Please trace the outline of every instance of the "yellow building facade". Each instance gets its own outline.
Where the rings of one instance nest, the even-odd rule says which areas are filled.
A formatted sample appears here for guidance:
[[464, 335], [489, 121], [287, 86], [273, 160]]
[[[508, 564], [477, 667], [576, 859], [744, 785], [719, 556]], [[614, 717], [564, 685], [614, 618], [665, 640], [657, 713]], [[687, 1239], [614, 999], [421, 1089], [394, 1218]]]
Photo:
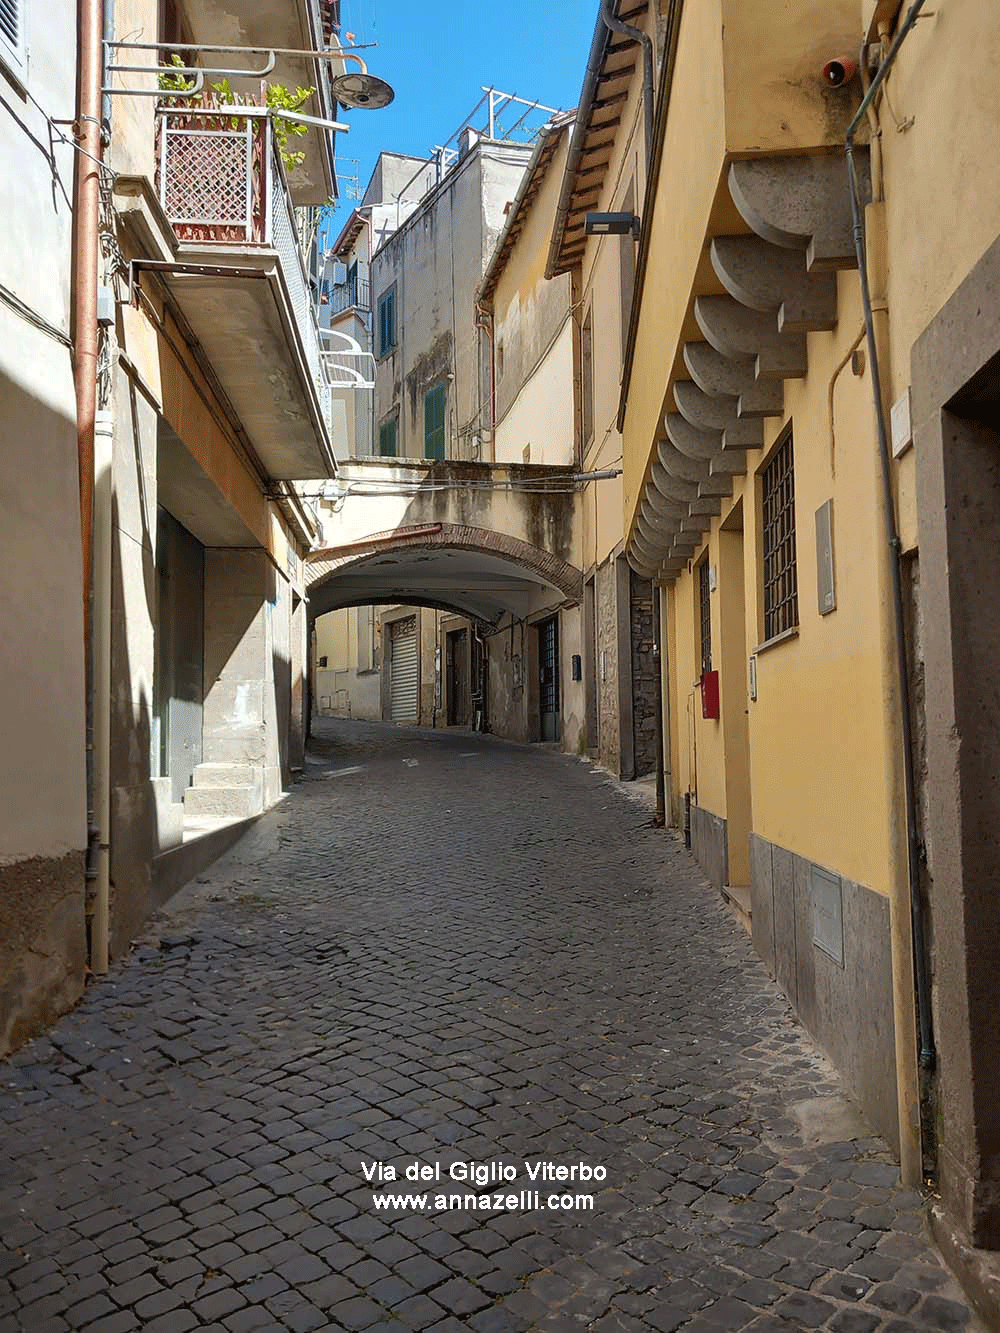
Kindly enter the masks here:
[[[759, 951], [806, 1025], [838, 1066], [872, 1124], [898, 1148], [907, 1179], [937, 1178], [946, 1202], [939, 1225], [955, 1244], [995, 1244], [997, 1194], [990, 1152], [1000, 1130], [978, 1093], [994, 1084], [986, 1036], [997, 983], [968, 926], [996, 931], [983, 897], [985, 844], [1000, 820], [979, 801], [990, 834], [965, 832], [989, 721], [958, 661], [970, 607], [956, 564], [992, 538], [997, 476], [981, 434], [995, 419], [993, 315], [986, 317], [998, 260], [997, 103], [987, 90], [1000, 45], [1000, 21], [987, 0], [938, 5], [804, 0], [778, 8], [762, 0], [670, 4], [660, 36], [654, 143], [637, 260], [636, 301], [627, 333], [617, 419], [622, 438], [624, 531], [632, 568], [659, 585], [668, 801], [709, 878], [739, 909]], [[966, 644], [969, 661], [992, 662], [993, 630]], [[591, 207], [621, 208], [610, 180]], [[964, 433], [976, 468], [948, 451]], [[853, 141], [856, 211], [844, 148]]]

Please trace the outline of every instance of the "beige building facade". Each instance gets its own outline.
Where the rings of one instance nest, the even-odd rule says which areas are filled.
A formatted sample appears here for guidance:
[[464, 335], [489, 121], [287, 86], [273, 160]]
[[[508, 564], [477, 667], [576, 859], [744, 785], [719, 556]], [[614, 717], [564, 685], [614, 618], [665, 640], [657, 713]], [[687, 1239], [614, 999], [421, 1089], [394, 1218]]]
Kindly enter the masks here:
[[[77, 159], [70, 139], [63, 132], [52, 140], [52, 157], [41, 148], [51, 140], [46, 117], [71, 117], [77, 52], [75, 6], [58, 2], [43, 13], [37, 5], [23, 12], [15, 43], [0, 36], [0, 172], [5, 183], [5, 225], [0, 231], [0, 448], [4, 463], [2, 540], [5, 566], [3, 605], [7, 628], [0, 651], [0, 709], [5, 739], [0, 751], [3, 817], [0, 821], [0, 896], [5, 917], [0, 952], [0, 1054], [23, 1042], [77, 1000], [83, 987], [86, 948], [84, 862], [87, 840], [83, 591], [80, 496], [72, 354], [72, 216], [66, 200], [72, 200]], [[25, 263], [27, 254], [45, 255], [46, 263]]]
[[[11, 771], [1, 863], [15, 909], [0, 957], [0, 1053], [18, 1043], [79, 998], [87, 966], [97, 975], [123, 954], [150, 912], [280, 798], [304, 759], [307, 646], [304, 557], [318, 531], [315, 513], [294, 484], [328, 480], [335, 468], [338, 399], [353, 392], [349, 360], [330, 357], [322, 342], [301, 244], [309, 213], [334, 193], [329, 64], [310, 55], [334, 38], [329, 7], [201, 3], [197, 0], [125, 0], [108, 7], [94, 4], [57, 7], [49, 23], [36, 5], [14, 7], [19, 43], [0, 42], [0, 97], [11, 87], [13, 117], [0, 136], [6, 178], [17, 183], [0, 251], [0, 317], [6, 330], [3, 384], [8, 460], [22, 494], [12, 506], [17, 570], [31, 570], [30, 583], [13, 584], [14, 612], [30, 626], [30, 650], [4, 668], [2, 707], [9, 737], [29, 728], [18, 775]], [[259, 61], [252, 50], [203, 51], [234, 39], [246, 46], [278, 49], [271, 82], [314, 88], [300, 162], [283, 154], [258, 78], [232, 79], [239, 101], [219, 116], [216, 91], [175, 97], [160, 71], [177, 49], [199, 65], [211, 90], [219, 59], [249, 71]], [[36, 102], [59, 144], [50, 163], [36, 148], [51, 135], [30, 122]], [[43, 711], [38, 679], [57, 664], [60, 686]], [[44, 449], [47, 510], [30, 496]], [[79, 151], [60, 127], [75, 124]], [[53, 529], [65, 548], [52, 559]], [[79, 106], [65, 102], [78, 83]]]

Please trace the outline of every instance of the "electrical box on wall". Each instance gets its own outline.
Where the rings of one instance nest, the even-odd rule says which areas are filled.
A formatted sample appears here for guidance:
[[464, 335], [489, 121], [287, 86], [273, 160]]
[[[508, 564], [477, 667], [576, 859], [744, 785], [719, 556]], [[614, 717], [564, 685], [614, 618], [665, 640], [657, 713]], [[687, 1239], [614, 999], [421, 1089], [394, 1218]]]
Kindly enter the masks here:
[[704, 672], [700, 681], [702, 705], [702, 718], [707, 719], [720, 719], [720, 709], [719, 673], [715, 670]]

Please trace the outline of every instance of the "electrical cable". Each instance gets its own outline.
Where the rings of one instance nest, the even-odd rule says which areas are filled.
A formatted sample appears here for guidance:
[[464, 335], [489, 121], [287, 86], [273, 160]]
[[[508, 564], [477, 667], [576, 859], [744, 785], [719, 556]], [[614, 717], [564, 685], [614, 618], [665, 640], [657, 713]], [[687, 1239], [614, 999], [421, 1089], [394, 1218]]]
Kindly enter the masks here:
[[27, 322], [71, 351], [73, 350], [73, 343], [69, 336], [52, 324], [4, 285], [0, 282], [0, 301]]

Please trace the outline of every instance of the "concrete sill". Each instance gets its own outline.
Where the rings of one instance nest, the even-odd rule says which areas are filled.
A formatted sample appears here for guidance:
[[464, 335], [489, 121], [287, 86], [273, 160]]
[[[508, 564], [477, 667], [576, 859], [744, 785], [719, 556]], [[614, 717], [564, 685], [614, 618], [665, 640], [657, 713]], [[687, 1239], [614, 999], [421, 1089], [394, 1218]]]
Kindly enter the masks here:
[[768, 651], [786, 642], [796, 639], [799, 635], [799, 627], [795, 626], [763, 642], [752, 650], [752, 655], [759, 655]]

